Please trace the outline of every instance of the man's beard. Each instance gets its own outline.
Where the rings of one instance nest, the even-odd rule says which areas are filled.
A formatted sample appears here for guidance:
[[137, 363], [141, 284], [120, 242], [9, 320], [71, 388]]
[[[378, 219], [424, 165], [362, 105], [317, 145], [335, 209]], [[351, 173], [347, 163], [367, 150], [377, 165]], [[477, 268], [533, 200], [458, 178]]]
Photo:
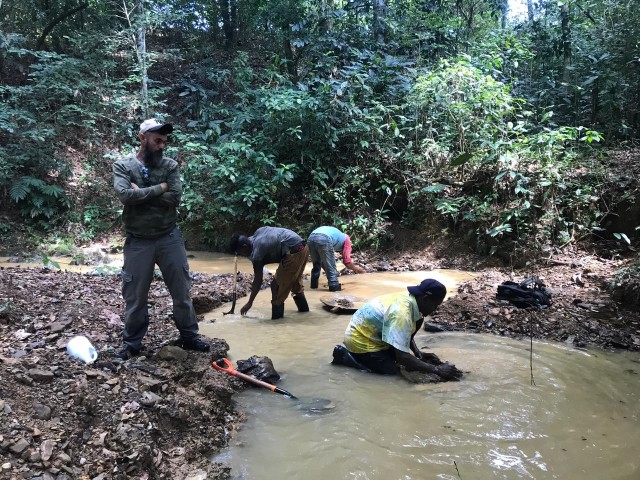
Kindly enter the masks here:
[[146, 145], [143, 149], [143, 158], [146, 165], [151, 167], [155, 166], [159, 163], [162, 158], [163, 154], [163, 150], [151, 151]]

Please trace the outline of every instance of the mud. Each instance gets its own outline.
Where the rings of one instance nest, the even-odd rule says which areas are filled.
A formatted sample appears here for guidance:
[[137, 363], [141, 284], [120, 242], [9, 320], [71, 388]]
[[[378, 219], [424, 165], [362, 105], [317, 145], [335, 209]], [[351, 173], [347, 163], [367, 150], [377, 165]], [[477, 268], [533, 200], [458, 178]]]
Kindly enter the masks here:
[[[164, 479], [231, 478], [227, 467], [209, 461], [210, 456], [226, 446], [243, 419], [243, 414], [235, 409], [233, 394], [246, 385], [224, 373], [214, 371], [209, 362], [225, 355], [229, 347], [223, 339], [212, 339], [213, 351], [209, 354], [186, 352], [170, 344], [177, 334], [171, 318], [171, 299], [161, 280], [154, 280], [150, 294], [151, 325], [145, 340], [143, 355], [124, 363], [113, 356], [120, 346], [123, 307], [119, 277], [68, 273], [50, 269], [0, 269], [0, 478], [87, 479]], [[557, 257], [526, 270], [516, 271], [463, 251], [453, 251], [444, 240], [439, 245], [354, 254], [354, 260], [369, 272], [458, 268], [474, 272], [476, 278], [459, 286], [458, 295], [445, 302], [425, 324], [429, 330], [462, 330], [523, 338], [547, 339], [571, 344], [577, 347], [640, 350], [640, 313], [627, 310], [608, 295], [606, 285], [625, 260], [610, 260], [582, 252], [569, 257]], [[519, 281], [532, 274], [538, 275], [553, 292], [553, 306], [543, 310], [523, 310], [495, 299], [497, 285], [506, 280]], [[192, 295], [199, 314], [232, 300], [233, 275], [194, 275]], [[86, 335], [101, 353], [97, 362], [89, 366], [68, 356], [65, 349], [68, 340], [77, 334]], [[239, 275], [238, 297], [248, 294], [251, 275]]]

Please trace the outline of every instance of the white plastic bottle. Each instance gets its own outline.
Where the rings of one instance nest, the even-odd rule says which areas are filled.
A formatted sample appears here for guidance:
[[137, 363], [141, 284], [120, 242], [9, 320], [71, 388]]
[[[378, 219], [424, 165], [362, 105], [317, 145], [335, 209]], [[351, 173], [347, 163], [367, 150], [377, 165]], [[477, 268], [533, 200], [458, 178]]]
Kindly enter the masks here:
[[85, 336], [75, 336], [67, 343], [67, 350], [68, 354], [88, 364], [92, 363], [98, 358], [98, 354], [95, 348]]

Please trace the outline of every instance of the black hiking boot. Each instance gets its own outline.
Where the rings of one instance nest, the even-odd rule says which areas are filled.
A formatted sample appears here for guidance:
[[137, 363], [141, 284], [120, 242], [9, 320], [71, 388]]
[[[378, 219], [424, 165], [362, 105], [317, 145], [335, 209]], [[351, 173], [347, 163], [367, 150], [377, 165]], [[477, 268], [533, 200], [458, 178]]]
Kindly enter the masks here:
[[293, 299], [297, 307], [299, 313], [300, 312], [309, 312], [309, 306], [305, 296], [303, 292], [293, 296]]
[[284, 304], [277, 305], [273, 304], [272, 305], [272, 319], [276, 319], [283, 318], [284, 314]]
[[125, 345], [116, 355], [116, 357], [124, 361], [128, 360], [140, 354], [140, 349], [135, 349], [127, 345]]
[[329, 286], [329, 291], [332, 292], [336, 292], [341, 291], [341, 284], [337, 282], [335, 283], [330, 283]]
[[341, 365], [358, 369], [367, 372], [371, 372], [371, 370], [358, 362], [346, 348], [343, 344], [335, 345], [333, 352], [333, 359], [331, 363], [335, 365]]
[[178, 340], [178, 345], [185, 350], [189, 350], [203, 352], [208, 352], [210, 349], [210, 343], [203, 341], [199, 336], [192, 338], [186, 340], [181, 338]]

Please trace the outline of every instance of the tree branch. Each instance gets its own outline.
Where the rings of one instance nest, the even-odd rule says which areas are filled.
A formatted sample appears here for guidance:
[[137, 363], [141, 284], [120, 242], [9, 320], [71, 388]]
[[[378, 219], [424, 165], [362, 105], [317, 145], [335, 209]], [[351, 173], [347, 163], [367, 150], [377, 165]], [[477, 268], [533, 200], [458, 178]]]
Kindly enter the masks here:
[[90, 3], [86, 2], [82, 4], [61, 14], [50, 22], [45, 28], [40, 36], [37, 41], [35, 50], [41, 50], [44, 44], [46, 38], [56, 26], [67, 18], [84, 9], [88, 7]]

